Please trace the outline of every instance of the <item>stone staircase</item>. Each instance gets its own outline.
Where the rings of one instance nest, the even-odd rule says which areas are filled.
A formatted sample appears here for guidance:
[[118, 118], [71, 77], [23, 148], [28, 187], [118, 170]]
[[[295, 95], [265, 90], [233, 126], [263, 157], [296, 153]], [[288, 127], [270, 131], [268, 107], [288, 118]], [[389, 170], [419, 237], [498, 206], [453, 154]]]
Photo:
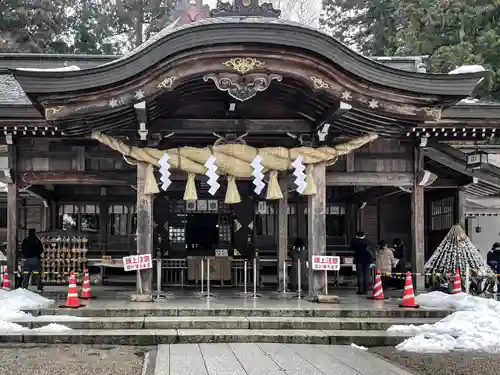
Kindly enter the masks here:
[[[354, 344], [366, 346], [394, 346], [406, 338], [402, 336], [389, 336], [385, 330], [394, 324], [410, 324], [419, 325], [434, 322], [452, 313], [446, 310], [436, 310], [366, 309], [348, 309], [339, 307], [330, 309], [258, 308], [120, 308], [96, 308], [86, 307], [77, 310], [59, 309], [47, 309], [39, 311], [28, 311], [36, 317], [31, 320], [19, 321], [15, 322], [32, 329], [17, 333], [0, 333], [0, 342], [37, 343], [111, 344], [128, 345], [150, 345], [180, 343], [242, 343], [253, 342], [319, 344]], [[73, 329], [66, 331], [36, 330], [50, 323], [59, 323]], [[55, 319], [43, 315], [72, 315], [74, 319]]]

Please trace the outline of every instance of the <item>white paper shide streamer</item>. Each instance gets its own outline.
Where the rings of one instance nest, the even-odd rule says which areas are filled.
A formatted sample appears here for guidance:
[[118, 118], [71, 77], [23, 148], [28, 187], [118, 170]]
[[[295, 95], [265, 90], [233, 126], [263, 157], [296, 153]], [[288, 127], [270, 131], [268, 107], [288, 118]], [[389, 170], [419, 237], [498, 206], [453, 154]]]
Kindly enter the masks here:
[[253, 182], [254, 186], [255, 186], [254, 191], [256, 194], [260, 194], [264, 188], [265, 187], [265, 183], [263, 181], [264, 176], [263, 172], [262, 172], [264, 168], [262, 164], [260, 163], [264, 160], [263, 159], [260, 155], [257, 155], [253, 160], [251, 164], [251, 165], [253, 169], [252, 174], [254, 178]]
[[208, 192], [212, 195], [216, 193], [220, 186], [221, 185], [217, 182], [219, 177], [217, 173], [216, 174], [217, 168], [215, 161], [216, 163], [216, 159], [212, 154], [207, 160], [204, 165], [207, 169], [206, 173], [205, 174], [208, 178], [207, 184], [211, 187], [210, 188]]
[[162, 183], [161, 188], [163, 189], [162, 190], [166, 191], [169, 186], [171, 185], [171, 181], [170, 178], [171, 174], [169, 170], [170, 166], [168, 162], [169, 161], [169, 157], [167, 153], [164, 154], [164, 155], [159, 161], [160, 168], [159, 171], [161, 175], [160, 179]]
[[297, 187], [296, 191], [300, 194], [302, 194], [307, 186], [306, 178], [306, 174], [304, 172], [305, 168], [306, 168], [303, 162], [303, 157], [299, 155], [292, 164], [294, 168], [294, 170], [293, 174], [296, 178], [294, 182]]

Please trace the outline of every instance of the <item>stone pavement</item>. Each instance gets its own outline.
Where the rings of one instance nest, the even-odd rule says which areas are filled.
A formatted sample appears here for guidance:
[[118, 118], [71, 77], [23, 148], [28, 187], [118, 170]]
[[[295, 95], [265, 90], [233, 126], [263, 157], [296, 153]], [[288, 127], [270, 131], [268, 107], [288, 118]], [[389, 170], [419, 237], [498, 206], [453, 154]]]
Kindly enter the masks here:
[[159, 345], [156, 357], [154, 375], [322, 375], [411, 375], [410, 373], [376, 356], [365, 351], [347, 346], [313, 345], [258, 343], [236, 343], [234, 344], [183, 344]]

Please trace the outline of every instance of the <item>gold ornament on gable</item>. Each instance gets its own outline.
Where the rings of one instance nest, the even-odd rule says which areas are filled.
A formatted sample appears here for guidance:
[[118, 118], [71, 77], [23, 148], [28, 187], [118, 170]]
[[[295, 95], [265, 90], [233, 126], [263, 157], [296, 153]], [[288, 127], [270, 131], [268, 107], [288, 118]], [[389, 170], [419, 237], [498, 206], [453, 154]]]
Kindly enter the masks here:
[[315, 89], [329, 89], [330, 87], [330, 86], [327, 82], [320, 78], [313, 76], [311, 76], [310, 79], [312, 82]]
[[54, 116], [60, 112], [64, 109], [65, 109], [65, 106], [63, 106], [59, 105], [61, 106], [46, 108], [45, 111], [46, 117], [50, 117]]
[[442, 108], [436, 107], [425, 107], [424, 110], [425, 114], [430, 117], [435, 121], [439, 121], [441, 120], [442, 112]]
[[237, 58], [232, 58], [222, 63], [225, 66], [231, 68], [241, 74], [245, 74], [265, 64], [264, 63], [254, 58], [246, 57], [235, 57]]
[[170, 77], [165, 77], [157, 86], [157, 88], [164, 89], [168, 89], [168, 90], [172, 89], [172, 86], [175, 81], [178, 77], [176, 76], [168, 76]]

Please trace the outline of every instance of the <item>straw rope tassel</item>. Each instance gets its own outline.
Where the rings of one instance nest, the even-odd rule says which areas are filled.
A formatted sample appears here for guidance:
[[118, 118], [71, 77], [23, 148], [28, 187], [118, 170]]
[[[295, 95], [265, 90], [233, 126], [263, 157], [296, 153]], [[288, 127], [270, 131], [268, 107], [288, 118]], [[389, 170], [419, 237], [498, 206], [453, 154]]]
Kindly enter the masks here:
[[[139, 162], [144, 162], [158, 168], [158, 162], [167, 152], [172, 169], [180, 169], [188, 173], [185, 196], [192, 200], [195, 195], [194, 177], [190, 178], [190, 174], [203, 174], [207, 171], [204, 164], [212, 152], [215, 157], [218, 170], [222, 173], [235, 178], [227, 181], [231, 188], [229, 196], [232, 201], [237, 201], [235, 190], [237, 178], [251, 178], [253, 169], [250, 164], [257, 154], [261, 155], [263, 159], [262, 164], [270, 173], [270, 179], [267, 194], [267, 199], [281, 199], [283, 196], [277, 180], [277, 172], [292, 169], [291, 161], [296, 159], [299, 155], [303, 157], [305, 165], [309, 165], [324, 162], [330, 165], [337, 160], [339, 156], [345, 155], [377, 138], [377, 134], [371, 134], [331, 147], [321, 147], [317, 148], [303, 147], [288, 149], [281, 147], [273, 147], [257, 149], [243, 144], [225, 144], [202, 148], [186, 147], [163, 150], [130, 146], [116, 139], [95, 131], [91, 137], [126, 156], [130, 157]], [[152, 171], [148, 170], [148, 186], [147, 193], [152, 194], [159, 192], [158, 185], [154, 188], [152, 182], [154, 175]], [[310, 186], [307, 190], [308, 195], [314, 194], [316, 189], [311, 174], [311, 166], [308, 175]]]

